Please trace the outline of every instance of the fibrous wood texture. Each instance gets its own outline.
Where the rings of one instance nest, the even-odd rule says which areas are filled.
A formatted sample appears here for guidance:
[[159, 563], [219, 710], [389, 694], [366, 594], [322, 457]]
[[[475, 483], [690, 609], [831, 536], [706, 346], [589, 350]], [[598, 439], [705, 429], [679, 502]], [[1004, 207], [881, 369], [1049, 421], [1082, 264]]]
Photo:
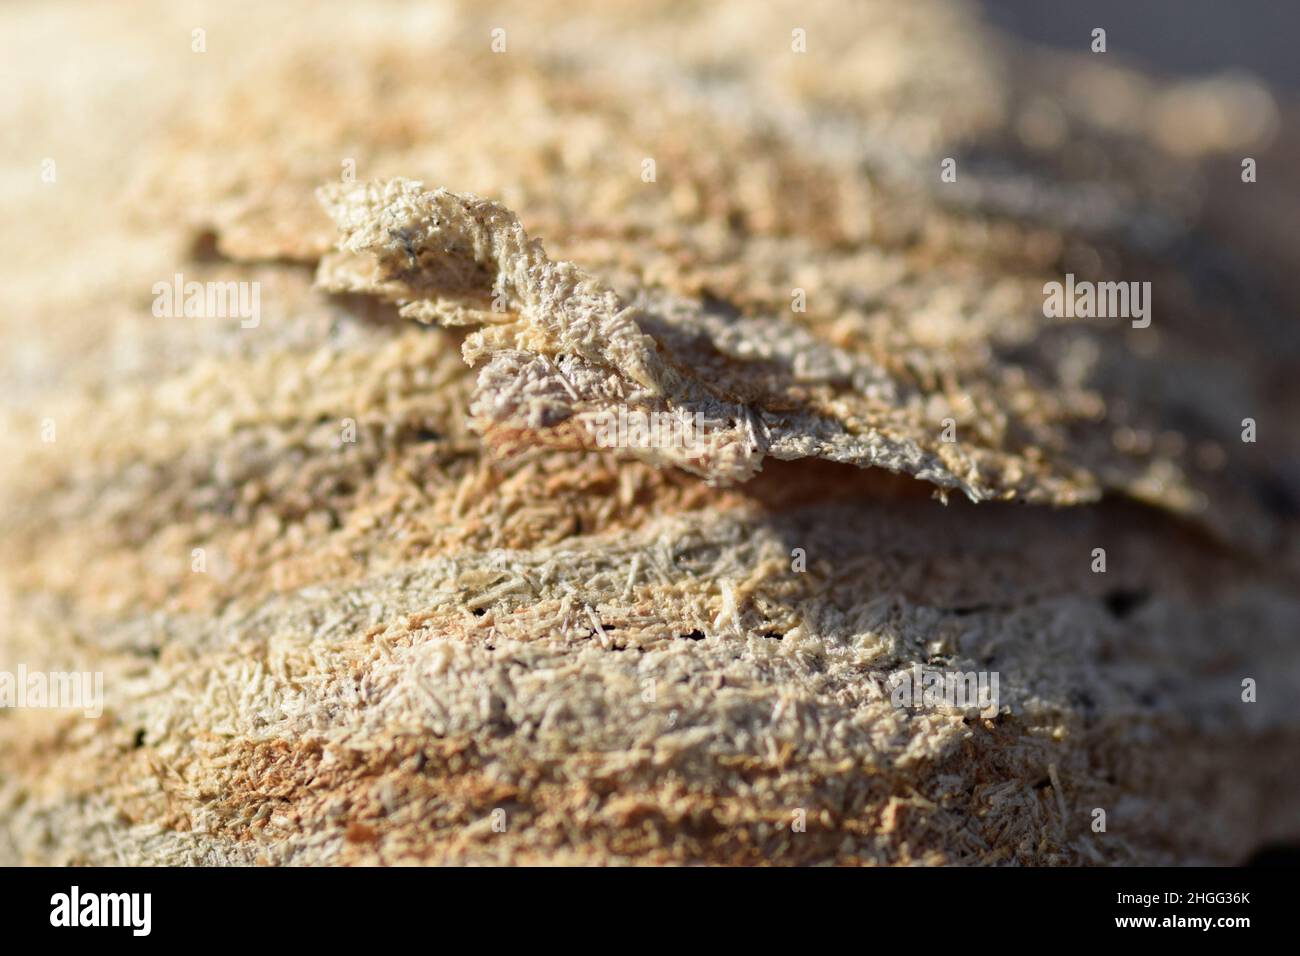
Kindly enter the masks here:
[[[1239, 862], [1265, 842], [1297, 837], [1300, 662], [1296, 289], [1293, 240], [1276, 216], [1297, 189], [1241, 182], [1238, 161], [1295, 147], [1288, 109], [1248, 79], [1180, 83], [1142, 75], [1107, 57], [1033, 53], [991, 33], [958, 2], [510, 4], [8, 6], [1, 53], [29, 78], [3, 91], [5, 273], [0, 667], [104, 672], [104, 715], [0, 709], [0, 863], [848, 863], [1075, 864]], [[1045, 318], [1043, 286], [1065, 277], [1151, 282], [1153, 321]], [[257, 283], [259, 320], [153, 315], [153, 288], [178, 273], [200, 283]], [[998, 674], [998, 708], [898, 707], [889, 682], [918, 668]], [[704, 452], [649, 440], [602, 448], [598, 423], [619, 410], [709, 424]]]

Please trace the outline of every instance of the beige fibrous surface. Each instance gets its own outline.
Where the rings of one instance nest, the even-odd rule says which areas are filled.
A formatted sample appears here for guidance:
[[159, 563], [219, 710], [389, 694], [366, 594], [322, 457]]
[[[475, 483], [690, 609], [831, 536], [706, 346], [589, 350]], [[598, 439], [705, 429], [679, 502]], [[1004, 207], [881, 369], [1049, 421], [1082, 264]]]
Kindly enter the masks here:
[[[1300, 836], [1294, 699], [1300, 691], [1297, 501], [1300, 467], [1294, 243], [1277, 211], [1300, 195], [1293, 182], [1262, 204], [1238, 178], [1238, 156], [1296, 148], [1287, 107], [1246, 77], [1181, 82], [1145, 75], [1115, 59], [1028, 51], [989, 31], [963, 3], [637, 4], [396, 4], [320, 9], [310, 4], [9, 4], [0, 52], [30, 78], [0, 90], [4, 274], [0, 669], [102, 671], [103, 716], [0, 708], [0, 864], [664, 863], [1017, 864], [1239, 863], [1264, 843]], [[1064, 277], [1152, 282], [1152, 323], [1044, 317], [1044, 284]], [[888, 681], [919, 668], [999, 674], [999, 708], [896, 707]], [[156, 283], [257, 283], [259, 318], [154, 315]], [[703, 450], [641, 440], [603, 448], [600, 425], [619, 410], [708, 423]]]

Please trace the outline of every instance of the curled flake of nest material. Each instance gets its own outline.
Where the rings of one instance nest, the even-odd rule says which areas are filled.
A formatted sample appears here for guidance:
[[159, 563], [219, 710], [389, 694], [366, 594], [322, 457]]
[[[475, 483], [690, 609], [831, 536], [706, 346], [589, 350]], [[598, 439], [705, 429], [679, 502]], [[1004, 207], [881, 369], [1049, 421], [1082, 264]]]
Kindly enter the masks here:
[[1205, 506], [1189, 469], [1157, 454], [1137, 462], [1092, 437], [1124, 422], [1100, 394], [1066, 384], [1061, 371], [1044, 363], [1021, 367], [987, 352], [959, 372], [955, 356], [935, 348], [881, 355], [868, 348], [836, 347], [790, 317], [731, 318], [693, 300], [642, 289], [632, 305], [574, 263], [551, 260], [511, 211], [490, 200], [397, 179], [367, 184], [332, 184], [317, 193], [339, 228], [338, 250], [321, 260], [317, 282], [329, 291], [370, 293], [399, 304], [402, 316], [450, 326], [481, 325], [463, 343], [464, 359], [480, 368], [472, 412], [489, 444], [534, 443], [569, 448], [598, 446], [601, 429], [620, 415], [662, 422], [661, 433], [689, 436], [683, 441], [656, 440], [644, 430], [623, 429], [620, 451], [660, 465], [671, 464], [721, 485], [750, 480], [768, 457], [785, 460], [814, 457], [906, 474], [976, 500], [1018, 500], [1061, 505], [1095, 501], [1108, 486], [1190, 515]]

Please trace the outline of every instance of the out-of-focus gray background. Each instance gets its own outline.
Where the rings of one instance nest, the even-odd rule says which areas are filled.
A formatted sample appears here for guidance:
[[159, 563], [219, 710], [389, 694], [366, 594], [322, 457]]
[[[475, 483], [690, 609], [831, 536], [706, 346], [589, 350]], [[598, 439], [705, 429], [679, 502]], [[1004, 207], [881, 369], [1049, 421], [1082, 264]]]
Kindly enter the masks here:
[[1092, 28], [1101, 27], [1107, 30], [1108, 52], [1119, 54], [1147, 67], [1172, 74], [1195, 76], [1237, 68], [1251, 71], [1281, 91], [1300, 91], [1300, 57], [1295, 48], [1300, 32], [1300, 4], [1294, 0], [978, 0], [991, 22], [1024, 39], [1050, 47], [1088, 51]]

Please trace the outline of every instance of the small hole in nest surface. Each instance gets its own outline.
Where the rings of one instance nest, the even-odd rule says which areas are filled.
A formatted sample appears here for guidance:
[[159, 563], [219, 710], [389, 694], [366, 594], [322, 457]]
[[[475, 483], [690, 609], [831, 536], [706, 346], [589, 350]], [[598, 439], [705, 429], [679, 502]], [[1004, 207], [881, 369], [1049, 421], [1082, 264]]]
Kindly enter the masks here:
[[1108, 611], [1112, 616], [1118, 619], [1125, 619], [1146, 603], [1151, 598], [1148, 591], [1116, 589], [1106, 593], [1103, 600]]

